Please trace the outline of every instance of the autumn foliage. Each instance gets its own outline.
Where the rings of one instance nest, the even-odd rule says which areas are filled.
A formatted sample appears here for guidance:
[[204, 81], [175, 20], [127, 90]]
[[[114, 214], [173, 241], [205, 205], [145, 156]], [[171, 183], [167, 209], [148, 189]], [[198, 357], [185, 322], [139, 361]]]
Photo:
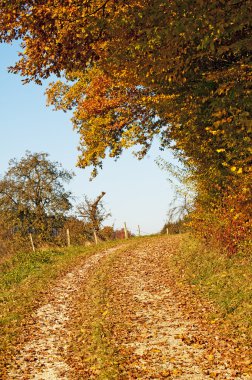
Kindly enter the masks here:
[[80, 136], [80, 154], [78, 165], [84, 168], [90, 165], [94, 167], [94, 175], [106, 156], [119, 157], [123, 150], [133, 146], [141, 147], [138, 153], [140, 158], [146, 154], [155, 135], [160, 135], [162, 147], [170, 146], [181, 160], [193, 173], [198, 195], [193, 220], [194, 226], [202, 234], [215, 235], [217, 229], [221, 240], [234, 251], [238, 241], [250, 234], [251, 215], [249, 209], [251, 186], [252, 142], [251, 100], [251, 0], [175, 1], [160, 0], [150, 1], [135, 1], [96, 0], [81, 2], [77, 0], [49, 0], [39, 4], [29, 1], [8, 1], [0, 0], [0, 40], [9, 43], [16, 39], [23, 41], [19, 60], [9, 71], [23, 75], [25, 81], [34, 80], [38, 83], [53, 74], [63, 78], [49, 86], [47, 91], [48, 103], [58, 109], [73, 110], [73, 123]]

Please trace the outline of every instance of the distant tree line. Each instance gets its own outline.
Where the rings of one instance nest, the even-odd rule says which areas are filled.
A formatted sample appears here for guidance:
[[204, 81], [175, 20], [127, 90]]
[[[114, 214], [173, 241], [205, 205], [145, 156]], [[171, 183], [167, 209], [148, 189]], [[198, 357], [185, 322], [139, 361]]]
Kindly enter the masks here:
[[32, 153], [28, 151], [20, 160], [14, 159], [10, 160], [8, 169], [0, 181], [0, 255], [22, 248], [28, 248], [29, 240], [27, 235], [32, 234], [36, 246], [51, 245], [66, 245], [66, 229], [70, 231], [72, 244], [83, 244], [88, 241], [93, 241], [95, 231], [99, 240], [113, 239], [119, 236], [112, 227], [102, 225], [110, 214], [106, 211], [102, 199], [106, 192], [102, 192], [94, 201], [85, 196], [83, 200], [73, 212], [73, 195], [64, 188], [73, 177], [74, 173], [64, 169], [60, 163], [50, 161], [48, 153]]

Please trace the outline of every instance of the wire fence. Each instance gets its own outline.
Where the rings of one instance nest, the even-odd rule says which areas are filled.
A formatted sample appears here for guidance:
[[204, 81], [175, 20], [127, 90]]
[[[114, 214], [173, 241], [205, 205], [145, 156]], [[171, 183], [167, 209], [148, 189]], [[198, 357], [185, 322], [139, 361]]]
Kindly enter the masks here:
[[13, 254], [19, 252], [36, 251], [50, 249], [57, 247], [84, 246], [86, 245], [97, 244], [103, 241], [108, 241], [124, 239], [132, 237], [149, 236], [154, 234], [144, 230], [143, 230], [140, 225], [135, 226], [127, 225], [126, 223], [122, 224], [121, 228], [114, 228], [114, 226], [107, 226], [98, 231], [82, 228], [81, 224], [73, 223], [63, 227], [64, 228], [53, 229], [46, 237], [42, 236], [34, 229], [27, 231], [28, 232], [22, 235], [20, 231], [8, 230], [8, 233], [4, 233], [0, 234], [0, 260], [9, 254]]

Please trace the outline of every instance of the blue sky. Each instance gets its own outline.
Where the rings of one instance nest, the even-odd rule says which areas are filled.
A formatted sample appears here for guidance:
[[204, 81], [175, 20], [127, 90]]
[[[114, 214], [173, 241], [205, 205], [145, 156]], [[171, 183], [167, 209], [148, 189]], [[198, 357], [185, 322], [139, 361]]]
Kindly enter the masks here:
[[12, 157], [21, 158], [27, 149], [33, 152], [49, 152], [51, 160], [61, 162], [64, 168], [74, 171], [76, 175], [69, 187], [78, 202], [84, 194], [94, 199], [101, 191], [107, 192], [104, 200], [107, 207], [111, 212], [112, 216], [107, 224], [115, 223], [116, 228], [121, 228], [125, 220], [131, 231], [136, 232], [138, 224], [145, 233], [158, 232], [164, 224], [168, 207], [174, 196], [172, 186], [167, 180], [168, 174], [161, 171], [154, 160], [160, 155], [168, 160], [173, 160], [170, 152], [159, 152], [157, 140], [145, 160], [139, 161], [129, 152], [125, 152], [121, 158], [116, 162], [111, 159], [105, 160], [103, 169], [95, 180], [89, 182], [90, 170], [76, 169], [78, 136], [72, 129], [70, 119], [71, 115], [60, 112], [56, 112], [46, 106], [46, 100], [44, 95], [45, 87], [32, 84], [22, 85], [19, 75], [8, 74], [7, 67], [17, 61], [17, 46], [0, 45], [0, 107], [1, 111], [0, 128], [0, 140], [1, 158], [0, 175], [4, 174], [8, 166], [8, 162]]

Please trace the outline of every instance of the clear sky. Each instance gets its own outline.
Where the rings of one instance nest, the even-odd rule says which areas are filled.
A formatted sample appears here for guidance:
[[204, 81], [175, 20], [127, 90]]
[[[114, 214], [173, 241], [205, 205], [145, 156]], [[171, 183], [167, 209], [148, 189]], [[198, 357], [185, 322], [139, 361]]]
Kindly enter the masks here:
[[172, 160], [170, 152], [159, 152], [157, 141], [145, 159], [139, 161], [129, 152], [125, 152], [121, 158], [117, 161], [110, 159], [105, 160], [103, 169], [95, 180], [89, 182], [90, 170], [76, 169], [78, 136], [72, 129], [70, 119], [71, 115], [60, 112], [56, 112], [46, 106], [46, 100], [44, 95], [45, 87], [32, 84], [22, 85], [20, 76], [7, 73], [7, 67], [17, 61], [17, 46], [0, 45], [0, 106], [1, 110], [0, 127], [0, 140], [1, 158], [0, 175], [4, 174], [8, 166], [8, 161], [12, 158], [21, 158], [27, 149], [33, 152], [48, 152], [51, 160], [61, 162], [64, 168], [74, 171], [76, 175], [68, 187], [79, 202], [84, 194], [91, 198], [95, 198], [101, 191], [105, 191], [106, 195], [104, 199], [106, 207], [111, 211], [112, 215], [107, 224], [115, 224], [115, 228], [121, 228], [125, 220], [131, 231], [136, 232], [138, 224], [144, 233], [151, 233], [158, 232], [164, 224], [168, 207], [174, 196], [172, 186], [167, 180], [168, 174], [161, 171], [154, 160], [160, 155], [167, 160]]

